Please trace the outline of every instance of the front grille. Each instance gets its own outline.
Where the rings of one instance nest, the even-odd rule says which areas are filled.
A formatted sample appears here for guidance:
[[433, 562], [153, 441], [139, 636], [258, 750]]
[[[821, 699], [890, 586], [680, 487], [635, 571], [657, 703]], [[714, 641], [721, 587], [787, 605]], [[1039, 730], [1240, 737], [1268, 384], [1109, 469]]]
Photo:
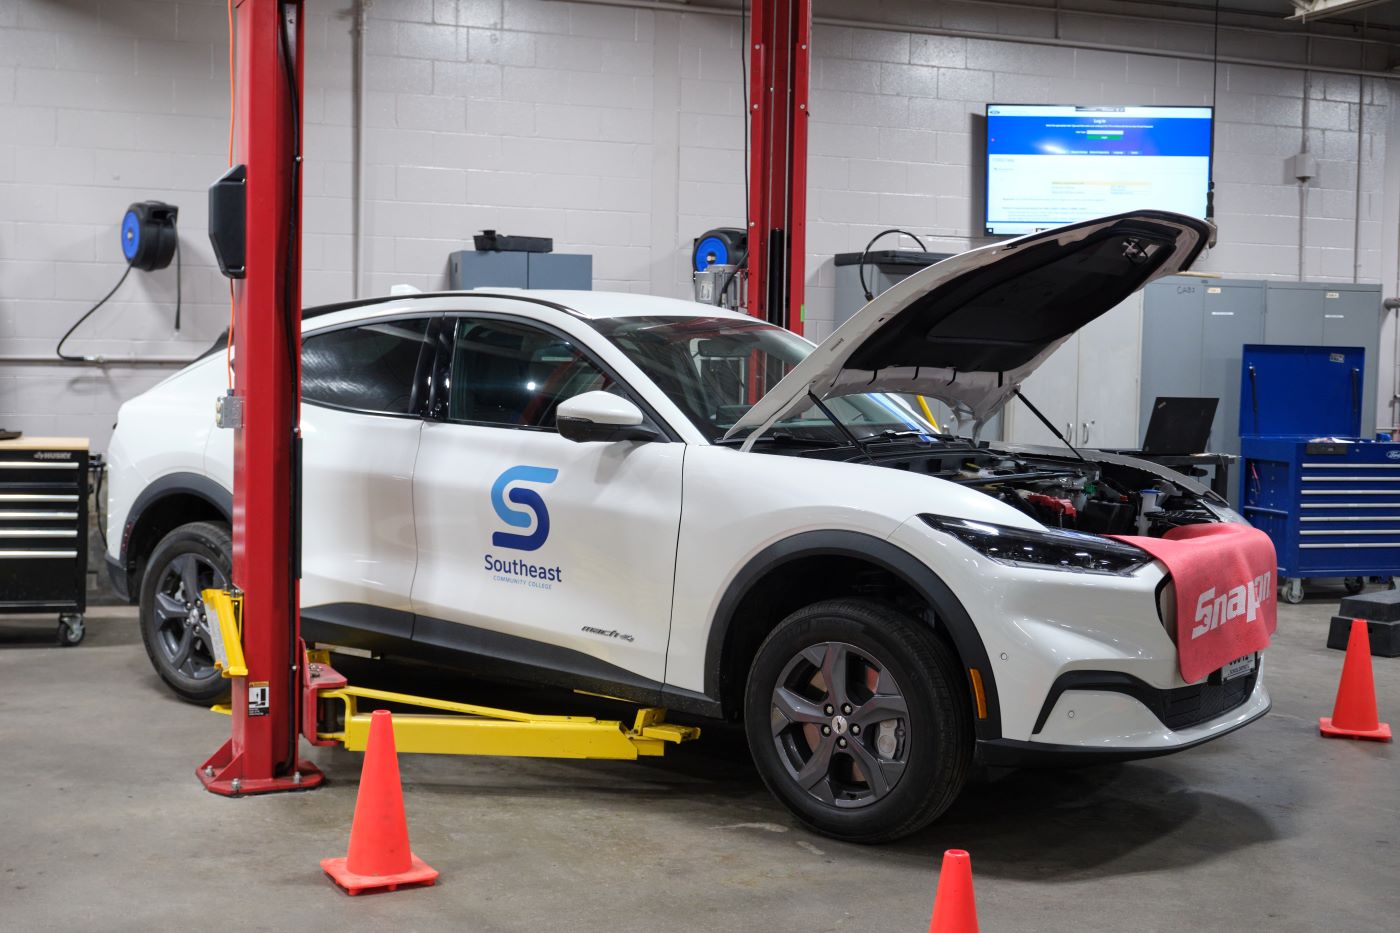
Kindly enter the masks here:
[[1168, 728], [1175, 730], [1186, 728], [1214, 719], [1244, 704], [1252, 693], [1259, 675], [1258, 666], [1248, 675], [1220, 683], [1205, 682], [1161, 692], [1161, 706], [1152, 710]]

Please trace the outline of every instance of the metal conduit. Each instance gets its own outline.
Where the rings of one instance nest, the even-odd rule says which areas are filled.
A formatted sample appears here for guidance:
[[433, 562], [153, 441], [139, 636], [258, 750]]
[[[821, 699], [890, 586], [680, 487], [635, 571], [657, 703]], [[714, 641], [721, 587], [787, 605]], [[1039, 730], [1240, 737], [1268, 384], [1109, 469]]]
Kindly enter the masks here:
[[[1215, 57], [1209, 53], [1130, 46], [1046, 37], [1036, 37], [826, 16], [813, 16], [814, 24], [860, 29], [1088, 50], [1114, 52], [1191, 61], [1214, 62], [1317, 73], [1362, 76], [1393, 80], [1400, 75], [1385, 71], [1232, 56]], [[739, 8], [704, 7], [668, 0], [566, 0], [569, 2], [658, 11], [739, 17]], [[1205, 25], [1189, 20], [1177, 20], [1125, 14], [1092, 14], [1117, 16], [1154, 22], [1182, 25]], [[1231, 26], [1221, 27], [1230, 31], [1257, 31], [1279, 36], [1302, 36], [1306, 34], [1251, 27]], [[1053, 12], [1053, 8], [1021, 4], [1013, 5], [1043, 12]], [[1326, 35], [1316, 37], [1343, 41], [1360, 41], [1347, 37]], [[980, 0], [992, 6], [1013, 6], [996, 0]], [[1380, 42], [1383, 46], [1397, 44]]]

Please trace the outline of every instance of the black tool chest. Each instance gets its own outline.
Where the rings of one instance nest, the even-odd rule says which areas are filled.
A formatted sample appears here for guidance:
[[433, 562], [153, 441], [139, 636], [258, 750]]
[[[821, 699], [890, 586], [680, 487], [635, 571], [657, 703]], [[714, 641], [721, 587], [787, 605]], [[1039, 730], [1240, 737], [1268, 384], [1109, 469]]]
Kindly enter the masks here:
[[89, 456], [87, 439], [26, 437], [0, 442], [0, 613], [28, 613], [55, 612], [60, 614], [60, 642], [74, 645], [82, 636], [81, 614], [85, 611], [88, 518], [87, 511]]

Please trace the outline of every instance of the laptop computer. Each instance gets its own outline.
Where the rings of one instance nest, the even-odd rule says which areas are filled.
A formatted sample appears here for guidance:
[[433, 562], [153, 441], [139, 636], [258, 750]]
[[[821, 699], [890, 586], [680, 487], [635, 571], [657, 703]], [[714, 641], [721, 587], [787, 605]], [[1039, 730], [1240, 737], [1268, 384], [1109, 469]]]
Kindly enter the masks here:
[[1204, 453], [1207, 446], [1219, 399], [1214, 397], [1157, 397], [1154, 402], [1141, 453], [1145, 455], [1160, 455], [1177, 456]]

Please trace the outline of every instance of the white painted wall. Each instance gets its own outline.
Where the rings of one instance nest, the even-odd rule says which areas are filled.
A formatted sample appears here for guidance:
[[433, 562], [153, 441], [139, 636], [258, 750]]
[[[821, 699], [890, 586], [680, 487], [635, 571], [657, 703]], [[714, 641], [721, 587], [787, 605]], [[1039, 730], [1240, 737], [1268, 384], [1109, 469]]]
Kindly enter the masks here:
[[[374, 0], [366, 34], [366, 287], [376, 293], [399, 281], [437, 289], [446, 282], [446, 256], [483, 227], [555, 237], [557, 249], [594, 254], [596, 287], [686, 296], [691, 237], [743, 217], [742, 95], [738, 16], [535, 0]], [[0, 426], [89, 434], [101, 449], [118, 402], [164, 375], [161, 369], [65, 367], [14, 360], [49, 355], [57, 338], [121, 274], [116, 225], [128, 202], [156, 197], [180, 204], [184, 251], [185, 328], [172, 333], [174, 270], [136, 274], [69, 347], [111, 357], [192, 356], [222, 329], [227, 313], [227, 286], [214, 269], [206, 234], [205, 186], [225, 168], [227, 139], [226, 28], [223, 0], [3, 0], [0, 4]], [[814, 32], [807, 297], [809, 334], [824, 337], [833, 321], [834, 252], [857, 250], [880, 228], [898, 224], [932, 236], [930, 248], [957, 250], [977, 244], [978, 120], [986, 102], [1209, 103], [1212, 66], [1191, 60], [919, 33], [925, 27], [1134, 47], [1209, 52], [1210, 27], [1065, 13], [987, 3], [904, 0], [864, 4], [818, 0], [818, 18], [859, 17], [906, 25], [902, 31], [820, 23]], [[1283, 164], [1303, 143], [1304, 76], [1285, 65], [1307, 55], [1301, 39], [1223, 29], [1221, 53], [1277, 61], [1281, 67], [1220, 66], [1217, 207], [1222, 241], [1201, 267], [1231, 275], [1289, 278], [1298, 274], [1298, 193]], [[1368, 78], [1361, 163], [1361, 250], [1352, 249], [1360, 101], [1356, 76], [1318, 75], [1310, 87], [1308, 143], [1321, 164], [1305, 227], [1307, 277], [1350, 281], [1358, 254], [1360, 280], [1395, 283], [1400, 171], [1383, 157], [1396, 128], [1389, 81]], [[352, 21], [349, 0], [308, 0], [306, 120], [305, 298], [312, 304], [351, 296], [353, 189]], [[1318, 39], [1312, 60], [1335, 67], [1385, 68], [1397, 48]], [[1394, 358], [1380, 361], [1388, 401]]]

